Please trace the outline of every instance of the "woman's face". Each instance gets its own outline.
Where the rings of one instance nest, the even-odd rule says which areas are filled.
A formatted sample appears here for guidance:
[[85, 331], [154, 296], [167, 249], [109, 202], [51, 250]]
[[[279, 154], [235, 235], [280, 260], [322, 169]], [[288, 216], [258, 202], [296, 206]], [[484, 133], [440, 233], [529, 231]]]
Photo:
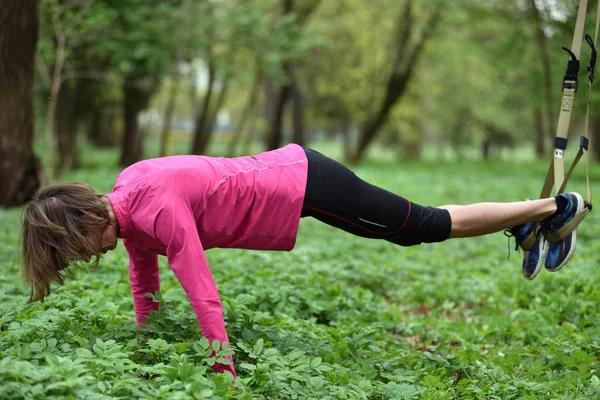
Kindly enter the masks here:
[[[109, 224], [105, 229], [101, 237], [98, 235], [92, 235], [88, 236], [88, 239], [93, 240], [98, 240], [99, 237], [99, 242], [97, 247], [99, 250], [97, 251], [105, 255], [108, 251], [116, 249], [117, 243], [117, 230], [115, 225]], [[91, 260], [92, 256], [96, 254], [88, 254], [82, 255], [81, 259], [87, 263]]]
[[110, 223], [106, 228], [102, 236], [101, 245], [101, 252], [105, 255], [108, 251], [116, 249], [117, 244], [117, 230], [116, 225]]
[[[88, 236], [89, 240], [99, 241], [97, 248], [99, 253], [106, 254], [107, 252], [115, 249], [117, 245], [119, 228], [118, 230], [118, 221], [114, 213], [112, 206], [109, 201], [105, 199], [107, 210], [109, 217], [109, 222], [101, 235], [96, 235]], [[94, 254], [87, 254], [82, 257], [82, 261], [89, 262]]]

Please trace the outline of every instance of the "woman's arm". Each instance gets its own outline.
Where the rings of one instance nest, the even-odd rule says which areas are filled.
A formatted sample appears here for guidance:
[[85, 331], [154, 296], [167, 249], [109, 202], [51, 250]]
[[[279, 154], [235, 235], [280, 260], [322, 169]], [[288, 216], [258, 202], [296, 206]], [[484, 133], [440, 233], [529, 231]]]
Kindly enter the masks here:
[[[155, 235], [156, 239], [166, 246], [166, 253], [170, 266], [184, 289], [196, 314], [202, 334], [211, 342], [216, 339], [222, 343], [229, 341], [225, 328], [222, 312], [222, 307], [218, 291], [210, 270], [201, 244], [192, 210], [187, 200], [176, 193], [164, 188], [156, 188], [161, 191], [160, 196], [161, 209], [154, 214], [156, 218], [147, 218], [148, 223], [153, 223], [151, 234]], [[235, 376], [234, 364], [226, 365], [217, 363], [213, 368], [218, 372], [228, 371]], [[232, 361], [231, 355], [226, 358]]]
[[160, 290], [159, 271], [158, 266], [157, 255], [140, 249], [127, 240], [123, 240], [129, 256], [129, 266], [130, 282], [133, 298], [137, 324], [142, 327], [147, 325], [141, 321], [150, 314], [151, 310], [158, 310], [159, 304], [145, 295], [148, 293], [154, 293]]

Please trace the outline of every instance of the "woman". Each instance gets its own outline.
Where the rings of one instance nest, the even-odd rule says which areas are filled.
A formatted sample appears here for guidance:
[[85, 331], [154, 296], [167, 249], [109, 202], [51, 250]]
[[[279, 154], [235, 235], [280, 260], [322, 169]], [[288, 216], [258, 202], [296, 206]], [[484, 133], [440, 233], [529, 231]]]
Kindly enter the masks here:
[[[567, 224], [581, 214], [586, 205], [579, 194], [562, 194], [554, 198], [511, 203], [483, 203], [461, 206], [424, 207], [363, 181], [341, 164], [315, 151], [292, 144], [280, 149], [250, 156], [229, 159], [200, 156], [176, 156], [142, 161], [124, 170], [119, 176], [112, 193], [98, 196], [87, 184], [76, 183], [54, 185], [42, 189], [24, 210], [23, 229], [23, 267], [25, 280], [32, 288], [31, 301], [43, 300], [50, 292], [50, 281], [63, 282], [63, 272], [67, 267], [92, 258], [115, 248], [118, 238], [122, 238], [130, 259], [129, 269], [137, 323], [144, 327], [143, 319], [159, 305], [144, 295], [159, 291], [157, 255], [166, 255], [169, 263], [188, 296], [198, 319], [202, 334], [211, 341], [227, 342], [220, 299], [203, 251], [214, 247], [289, 251], [294, 247], [300, 218], [310, 216], [355, 235], [383, 239], [402, 246], [444, 241], [449, 238], [470, 237], [508, 229], [525, 251], [523, 274], [532, 280], [539, 272], [543, 263], [550, 272], [560, 269], [572, 256], [575, 246], [575, 230]], [[235, 373], [233, 365], [215, 364], [215, 371]], [[556, 241], [545, 244], [549, 234]]]

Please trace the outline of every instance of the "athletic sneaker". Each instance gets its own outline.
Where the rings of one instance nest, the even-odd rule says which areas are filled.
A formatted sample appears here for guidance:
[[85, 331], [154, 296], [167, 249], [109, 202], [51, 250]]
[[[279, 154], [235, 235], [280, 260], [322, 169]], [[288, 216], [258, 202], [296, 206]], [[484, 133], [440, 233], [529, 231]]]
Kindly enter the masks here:
[[581, 195], [577, 193], [562, 193], [556, 196], [558, 202], [562, 199], [567, 202], [564, 210], [557, 215], [541, 222], [543, 232], [547, 240], [553, 242], [557, 242], [567, 237], [570, 233], [574, 231], [585, 216], [589, 210], [589, 206], [583, 199]]
[[558, 271], [569, 261], [575, 251], [576, 243], [576, 229], [578, 225], [589, 210], [588, 204], [583, 200], [582, 196], [576, 193], [562, 193], [557, 196], [567, 200], [567, 205], [561, 213], [549, 220], [541, 223], [545, 238], [548, 242], [548, 254], [545, 263], [545, 268], [552, 272]]
[[535, 222], [530, 222], [525, 224], [519, 225], [505, 231], [505, 235], [509, 236], [514, 236], [517, 243], [516, 251], [520, 247], [523, 249], [524, 255], [522, 267], [522, 272], [525, 278], [530, 280], [536, 277], [545, 261], [548, 248], [545, 245], [545, 240], [541, 233], [541, 227], [539, 223]]
[[573, 231], [566, 237], [558, 242], [547, 242], [547, 249], [548, 247], [547, 256], [545, 262], [545, 268], [551, 272], [555, 272], [561, 269], [570, 259], [574, 253], [576, 246], [576, 231]]

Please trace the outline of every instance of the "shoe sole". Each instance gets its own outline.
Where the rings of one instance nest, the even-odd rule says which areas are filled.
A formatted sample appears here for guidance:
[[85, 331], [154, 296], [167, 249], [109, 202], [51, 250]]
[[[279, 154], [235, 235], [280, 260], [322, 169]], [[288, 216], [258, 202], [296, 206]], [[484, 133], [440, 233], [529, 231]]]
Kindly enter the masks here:
[[575, 251], [576, 245], [576, 231], [573, 231], [572, 234], [571, 245], [570, 249], [568, 253], [561, 264], [556, 268], [552, 269], [546, 268], [549, 272], [554, 272], [558, 271], [568, 263]]
[[532, 280], [537, 277], [537, 276], [540, 272], [542, 268], [542, 265], [544, 265], [548, 252], [548, 246], [543, 243], [544, 239], [540, 239], [541, 245], [542, 247], [540, 251], [540, 257], [533, 273], [528, 277], [524, 275], [526, 279], [531, 280]]
[[550, 242], [557, 242], [568, 236], [572, 232], [574, 232], [577, 227], [582, 221], [589, 212], [589, 206], [586, 206], [586, 203], [581, 195], [577, 193], [570, 193], [577, 198], [577, 209], [574, 217], [568, 222], [554, 233], [549, 233], [545, 235], [546, 240]]

